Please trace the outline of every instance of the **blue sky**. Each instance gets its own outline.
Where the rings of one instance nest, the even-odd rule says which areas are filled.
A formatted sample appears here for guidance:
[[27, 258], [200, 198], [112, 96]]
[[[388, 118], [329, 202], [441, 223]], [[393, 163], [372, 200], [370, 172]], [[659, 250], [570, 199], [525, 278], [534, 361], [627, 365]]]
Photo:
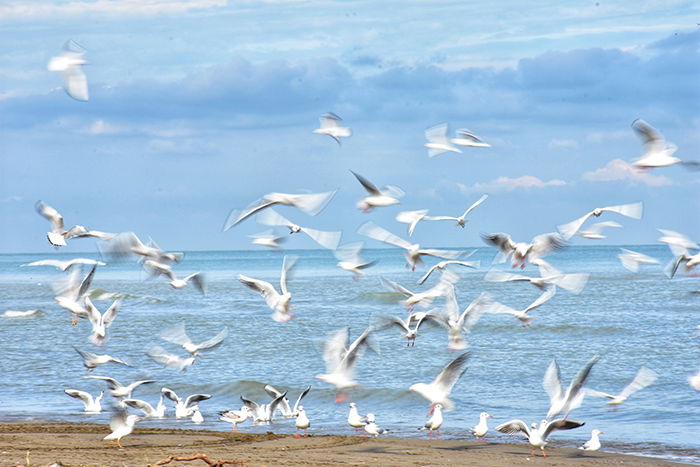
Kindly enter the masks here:
[[[367, 219], [405, 237], [405, 225], [393, 221], [401, 210], [430, 209], [430, 215], [459, 215], [484, 192], [491, 197], [470, 215], [471, 221], [464, 230], [442, 222], [420, 223], [412, 240], [433, 246], [479, 246], [481, 232], [509, 232], [515, 240], [527, 240], [598, 207], [640, 201], [646, 204], [642, 221], [608, 216], [625, 227], [611, 230], [607, 244], [654, 243], [660, 228], [675, 230], [700, 240], [700, 173], [673, 166], [641, 174], [629, 170], [628, 163], [640, 155], [641, 144], [629, 125], [638, 117], [648, 121], [676, 145], [681, 159], [700, 159], [700, 4], [691, 1], [541, 2], [523, 8], [522, 2], [402, 1], [261, 1], [183, 0], [9, 1], [0, 4], [0, 143], [0, 252], [52, 252], [44, 237], [49, 224], [33, 210], [40, 198], [63, 213], [65, 222], [111, 232], [133, 231], [169, 250], [251, 248], [247, 235], [267, 229], [250, 219], [226, 233], [220, 231], [230, 208], [242, 208], [265, 193], [340, 190], [324, 212], [314, 218], [289, 207], [278, 211], [299, 225], [322, 230], [343, 230], [343, 243], [364, 239], [354, 231]], [[86, 48], [90, 101], [71, 100], [61, 89], [61, 77], [45, 68], [69, 38]], [[427, 158], [424, 129], [442, 122], [474, 131], [493, 146]], [[354, 205], [364, 192], [349, 170], [360, 173], [379, 185], [397, 185], [407, 192], [400, 205], [363, 214]], [[312, 133], [320, 114], [336, 112], [354, 132], [340, 147], [332, 139]], [[92, 240], [75, 240], [66, 251], [93, 251]], [[289, 248], [315, 247], [308, 238], [292, 238]]]

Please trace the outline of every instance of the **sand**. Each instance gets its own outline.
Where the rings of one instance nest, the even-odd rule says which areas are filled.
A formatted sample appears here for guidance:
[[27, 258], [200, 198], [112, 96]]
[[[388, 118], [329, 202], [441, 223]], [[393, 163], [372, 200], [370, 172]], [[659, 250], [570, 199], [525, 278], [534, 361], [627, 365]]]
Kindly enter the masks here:
[[[601, 452], [585, 453], [575, 449], [548, 447], [548, 458], [530, 456], [530, 445], [453, 440], [408, 439], [395, 437], [373, 438], [333, 435], [315, 435], [298, 439], [292, 435], [262, 434], [146, 428], [138, 428], [123, 440], [124, 449], [107, 445], [101, 439], [111, 431], [105, 424], [41, 423], [0, 423], [0, 466], [30, 465], [35, 467], [55, 464], [68, 466], [148, 466], [172, 456], [191, 456], [202, 453], [210, 459], [235, 461], [246, 466], [325, 466], [348, 465], [395, 466], [444, 466], [466, 465], [479, 467], [546, 466], [675, 466], [684, 465], [651, 458]], [[170, 466], [207, 466], [203, 460], [173, 461]]]

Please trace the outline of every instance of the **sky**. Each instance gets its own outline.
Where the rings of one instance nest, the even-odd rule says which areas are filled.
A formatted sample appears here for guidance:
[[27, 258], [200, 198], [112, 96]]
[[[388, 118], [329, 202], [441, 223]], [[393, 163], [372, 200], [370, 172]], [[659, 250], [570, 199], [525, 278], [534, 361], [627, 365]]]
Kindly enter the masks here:
[[[251, 218], [225, 233], [221, 229], [231, 209], [242, 208], [269, 192], [303, 193], [339, 190], [323, 212], [313, 217], [288, 206], [277, 211], [302, 227], [343, 232], [343, 243], [365, 240], [368, 247], [385, 246], [355, 232], [368, 219], [406, 239], [406, 225], [393, 220], [401, 210], [429, 209], [431, 215], [459, 215], [485, 192], [490, 198], [471, 213], [465, 230], [445, 222], [421, 222], [410, 240], [424, 245], [457, 247], [482, 246], [481, 233], [504, 232], [524, 242], [599, 207], [644, 201], [644, 215], [640, 221], [606, 213], [600, 220], [617, 220], [624, 228], [610, 229], [603, 244], [655, 244], [659, 228], [674, 230], [700, 241], [700, 174], [676, 165], [640, 173], [628, 165], [642, 154], [642, 144], [630, 124], [642, 118], [678, 147], [678, 158], [700, 161], [700, 3], [693, 1], [562, 1], [522, 2], [453, 1], [139, 0], [8, 0], [0, 3], [0, 182], [0, 252], [53, 252], [45, 237], [50, 224], [33, 209], [39, 199], [61, 211], [67, 227], [77, 224], [108, 232], [132, 231], [168, 250], [252, 250], [249, 235], [268, 229]], [[72, 99], [62, 89], [62, 77], [45, 66], [70, 38], [84, 47], [90, 98], [86, 103]], [[424, 130], [443, 121], [453, 130], [467, 127], [492, 146], [427, 157]], [[406, 191], [401, 204], [362, 214], [354, 205], [365, 194], [351, 170], [381, 186], [394, 185]], [[312, 133], [321, 114], [331, 111], [354, 133], [339, 145], [327, 136]], [[94, 252], [94, 240], [75, 239], [63, 251]], [[287, 241], [287, 248], [315, 248], [310, 239], [300, 234]], [[592, 240], [574, 239], [573, 244], [591, 244]]]

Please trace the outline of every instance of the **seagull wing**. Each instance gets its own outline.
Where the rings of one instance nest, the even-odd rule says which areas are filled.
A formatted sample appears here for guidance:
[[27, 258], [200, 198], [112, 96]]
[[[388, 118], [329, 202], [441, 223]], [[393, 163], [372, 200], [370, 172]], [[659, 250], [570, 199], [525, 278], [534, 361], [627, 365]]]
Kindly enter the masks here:
[[256, 216], [256, 221], [262, 224], [272, 226], [284, 226], [289, 227], [294, 225], [293, 223], [283, 216], [278, 213], [273, 209], [269, 209], [262, 212]]
[[353, 171], [350, 171], [362, 185], [369, 194], [375, 196], [379, 196], [382, 194], [378, 188], [371, 182], [366, 178], [359, 174]]
[[477, 207], [482, 203], [488, 198], [488, 194], [483, 194], [479, 200], [478, 200], [474, 203], [462, 214], [461, 218], [464, 219], [471, 211]]
[[181, 398], [172, 390], [164, 386], [161, 390], [162, 394], [166, 397], [172, 401], [177, 403], [181, 402]]
[[212, 396], [208, 394], [195, 394], [188, 396], [185, 401], [185, 407], [191, 407], [196, 404], [202, 401], [210, 399]]
[[105, 312], [102, 317], [103, 325], [104, 323], [105, 328], [109, 327], [116, 317], [121, 303], [121, 299], [116, 299], [113, 303]]
[[522, 312], [526, 313], [538, 307], [543, 304], [549, 300], [554, 296], [556, 291], [556, 287], [550, 286], [534, 301], [526, 308]]
[[634, 378], [620, 393], [620, 397], [627, 398], [632, 394], [648, 386], [654, 382], [658, 378], [658, 374], [652, 370], [645, 367], [641, 367]]
[[293, 413], [297, 413], [301, 402], [303, 398], [307, 395], [311, 388], [311, 386], [308, 386], [298, 397], [294, 405], [293, 409]]
[[522, 420], [517, 419], [513, 419], [497, 426], [494, 430], [504, 433], [510, 433], [508, 434], [517, 433], [523, 433], [529, 438], [531, 434], [530, 429]]
[[186, 333], [185, 329], [185, 325], [182, 321], [161, 331], [160, 337], [167, 341], [178, 345], [183, 346], [187, 344], [192, 344], [192, 341]]
[[334, 372], [339, 366], [345, 352], [348, 339], [348, 327], [342, 328], [337, 331], [329, 338], [322, 343], [322, 355], [327, 368], [329, 372]]
[[315, 241], [321, 246], [330, 250], [335, 250], [338, 246], [340, 242], [342, 236], [342, 232], [338, 231], [335, 232], [321, 231], [304, 227], [300, 229]]
[[201, 350], [214, 348], [222, 343], [224, 339], [228, 336], [228, 331], [229, 333], [228, 327], [224, 327], [217, 335], [198, 344], [197, 347]]
[[560, 250], [567, 246], [567, 243], [561, 235], [557, 233], [546, 233], [534, 237], [532, 241], [532, 246], [530, 250], [530, 260], [544, 256], [554, 251]]
[[645, 146], [647, 152], [655, 152], [664, 149], [666, 144], [665, 139], [660, 132], [643, 120], [639, 119], [633, 121], [632, 126], [636, 133], [642, 140]]
[[250, 216], [272, 205], [277, 204], [277, 201], [270, 201], [263, 198], [257, 200], [243, 210], [234, 209], [229, 214], [224, 224], [223, 231], [227, 231]]
[[422, 210], [408, 211], [400, 212], [396, 217], [396, 221], [404, 223], [409, 224], [408, 229], [408, 235], [411, 236], [417, 224], [420, 220], [424, 219], [428, 212], [427, 208]]
[[438, 263], [430, 268], [421, 278], [418, 282], [419, 285], [422, 285], [430, 276], [439, 266], [442, 263]]
[[542, 439], [546, 439], [554, 430], [568, 430], [576, 428], [583, 426], [586, 422], [580, 422], [572, 420], [563, 419], [559, 419], [547, 423], [544, 429], [541, 434]]
[[80, 400], [86, 405], [93, 404], [93, 397], [88, 393], [83, 391], [77, 390], [67, 389], [63, 391], [68, 395], [72, 397]]
[[412, 246], [409, 242], [389, 232], [371, 221], [369, 221], [360, 226], [356, 232], [374, 239], [378, 241], [390, 244], [394, 246], [408, 250], [410, 250]]
[[282, 294], [288, 293], [287, 282], [295, 265], [298, 258], [295, 256], [284, 256], [283, 261], [280, 278], [280, 286]]
[[561, 382], [560, 370], [556, 360], [552, 360], [545, 373], [543, 380], [543, 386], [550, 399], [550, 403], [554, 403], [554, 402], [562, 399], [564, 394], [563, 388]]
[[108, 385], [111, 390], [112, 390], [123, 387], [119, 382], [112, 378], [103, 376], [92, 375], [88, 375], [87, 378], [98, 379], [105, 381]]
[[324, 209], [325, 207], [338, 190], [328, 192], [320, 193], [301, 194], [287, 195], [291, 202], [291, 204], [309, 215], [314, 216]]
[[64, 223], [62, 215], [54, 208], [47, 204], [42, 201], [38, 201], [35, 206], [37, 212], [48, 220], [49, 220], [52, 226], [52, 231], [57, 233], [62, 234], [64, 230]]
[[433, 381], [431, 384], [446, 394], [450, 393], [454, 385], [466, 370], [466, 364], [469, 356], [469, 352], [465, 352], [454, 359], [447, 364], [443, 368]]
[[123, 399], [122, 402], [127, 405], [133, 408], [143, 411], [147, 416], [155, 412], [155, 410], [151, 404], [145, 401], [137, 399]]
[[80, 101], [88, 101], [89, 97], [88, 89], [87, 78], [81, 66], [69, 66], [64, 72], [64, 83], [65, 89], [68, 95], [73, 98]]
[[269, 307], [274, 308], [279, 300], [280, 295], [269, 282], [251, 278], [243, 275], [239, 275], [238, 278], [244, 285], [257, 292], [265, 299]]
[[380, 277], [380, 281], [384, 286], [401, 294], [407, 297], [411, 297], [415, 294], [403, 286], [391, 280]]
[[515, 244], [511, 239], [510, 235], [503, 233], [494, 233], [492, 234], [481, 234], [482, 240], [489, 245], [495, 247], [503, 253], [506, 254], [510, 254], [515, 248]]

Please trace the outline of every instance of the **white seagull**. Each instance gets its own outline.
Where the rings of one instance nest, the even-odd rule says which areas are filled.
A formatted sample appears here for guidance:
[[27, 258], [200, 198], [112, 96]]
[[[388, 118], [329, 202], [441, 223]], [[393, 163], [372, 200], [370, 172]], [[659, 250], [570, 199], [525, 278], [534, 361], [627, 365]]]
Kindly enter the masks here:
[[630, 218], [639, 219], [642, 217], [643, 209], [643, 202], [638, 202], [621, 205], [609, 206], [595, 209], [577, 219], [574, 220], [566, 224], [559, 225], [557, 228], [564, 240], [568, 240], [576, 234], [587, 219], [592, 216], [599, 217], [605, 212], [613, 212]]
[[448, 398], [453, 388], [453, 387], [466, 370], [466, 365], [469, 353], [465, 352], [460, 355], [445, 365], [436, 377], [431, 383], [418, 383], [411, 385], [407, 390], [416, 392], [429, 401], [432, 407], [439, 403], [446, 411], [452, 410], [454, 406], [453, 402]]
[[150, 273], [151, 277], [162, 275], [168, 278], [170, 286], [175, 289], [180, 289], [186, 286], [191, 281], [195, 288], [204, 295], [206, 295], [206, 284], [204, 276], [200, 271], [186, 276], [181, 279], [178, 279], [173, 272], [171, 266], [168, 264], [162, 263], [152, 259], [146, 259], [143, 263], [144, 268]]
[[[285, 396], [283, 397], [277, 407], [284, 417], [288, 418], [292, 418], [296, 417], [299, 411], [301, 400], [307, 395], [311, 388], [309, 385], [305, 390], [300, 393], [293, 407], [290, 406], [289, 401]], [[277, 399], [280, 395], [285, 395], [286, 392], [282, 392], [270, 385], [266, 385], [264, 389], [273, 399]]]
[[625, 402], [631, 395], [640, 390], [645, 388], [653, 383], [658, 378], [658, 374], [652, 370], [642, 366], [638, 371], [632, 381], [625, 386], [619, 394], [615, 395], [589, 389], [585, 389], [588, 395], [610, 399], [607, 403], [609, 405], [619, 405]]
[[261, 210], [277, 204], [289, 206], [293, 206], [312, 216], [318, 214], [326, 205], [334, 195], [337, 190], [330, 192], [320, 193], [298, 194], [270, 193], [255, 201], [243, 210], [239, 210], [235, 209], [231, 211], [224, 225], [223, 230], [226, 231], [233, 227], [245, 219]]
[[123, 385], [116, 380], [109, 377], [92, 375], [88, 375], [87, 378], [99, 379], [105, 381], [108, 385], [110, 394], [116, 398], [131, 398], [131, 395], [134, 389], [140, 385], [154, 383], [154, 380], [140, 380], [132, 383], [127, 386]]
[[488, 418], [492, 418], [492, 415], [486, 412], [481, 412], [479, 418], [479, 423], [470, 429], [471, 434], [480, 440], [485, 436], [488, 431]]
[[376, 424], [376, 419], [374, 413], [368, 413], [365, 417], [367, 423], [364, 426], [365, 432], [372, 436], [378, 437], [380, 435], [388, 432], [389, 430], [383, 428]]
[[412, 236], [412, 234], [419, 221], [427, 218], [426, 216], [429, 211], [426, 209], [421, 209], [423, 210], [405, 211], [401, 212], [396, 215], [395, 220], [399, 222], [408, 224], [408, 237]]
[[640, 264], [659, 264], [658, 260], [647, 255], [627, 249], [621, 248], [622, 253], [618, 255], [618, 257], [625, 268], [631, 272], [639, 272], [640, 268]]
[[194, 357], [200, 356], [200, 350], [206, 350], [215, 348], [221, 344], [228, 335], [228, 327], [224, 327], [221, 331], [214, 336], [196, 345], [189, 337], [186, 332], [184, 323], [181, 322], [162, 330], [159, 336], [165, 340], [180, 346]]
[[556, 233], [548, 233], [539, 235], [533, 238], [530, 243], [520, 242], [514, 242], [508, 234], [502, 233], [495, 233], [491, 234], [482, 234], [481, 236], [484, 242], [495, 247], [500, 251], [500, 255], [496, 258], [495, 262], [503, 262], [509, 258], [512, 258], [512, 268], [519, 266], [522, 270], [528, 261], [532, 262], [534, 259], [538, 259], [554, 251], [561, 250], [567, 245], [565, 239], [560, 235]]
[[451, 143], [459, 146], [476, 147], [491, 147], [491, 145], [482, 141], [479, 137], [469, 130], [465, 129], [459, 129], [455, 132], [457, 136], [455, 138], [449, 139]]
[[428, 150], [428, 156], [432, 158], [445, 152], [454, 152], [459, 153], [463, 152], [459, 148], [455, 147], [447, 136], [448, 128], [448, 123], [442, 123], [429, 128], [425, 132], [425, 137], [427, 141], [424, 145]]
[[617, 222], [611, 221], [605, 221], [592, 224], [587, 230], [580, 229], [574, 234], [583, 238], [590, 239], [603, 239], [607, 237], [601, 233], [604, 228], [620, 228], [623, 226]]
[[[431, 267], [421, 278], [418, 282], [419, 285], [422, 285], [430, 276], [434, 271], [438, 270], [442, 271], [449, 266], [454, 265], [462, 266], [474, 269], [478, 269], [480, 266], [480, 261], [471, 261], [473, 262], [458, 260], [446, 260], [438, 263]], [[464, 257], [468, 257], [472, 255], [476, 250], [471, 252], [464, 255]]]
[[179, 356], [168, 352], [160, 346], [156, 345], [149, 348], [146, 352], [154, 361], [163, 366], [174, 370], [182, 372], [195, 363], [195, 357], [192, 356], [185, 358]]
[[268, 209], [258, 215], [256, 219], [259, 223], [272, 226], [283, 226], [288, 228], [290, 234], [301, 232], [306, 234], [321, 246], [334, 251], [338, 246], [341, 240], [342, 232], [339, 231], [335, 232], [321, 231], [297, 225], [292, 222], [272, 209]]
[[587, 362], [587, 363], [572, 380], [566, 391], [564, 391], [561, 381], [560, 371], [556, 360], [553, 360], [546, 371], [543, 380], [543, 386], [550, 399], [550, 408], [547, 414], [547, 419], [563, 413], [565, 420], [571, 411], [580, 406], [585, 396], [585, 392], [583, 386], [588, 378], [593, 367], [600, 357], [596, 355]]
[[562, 288], [574, 294], [579, 294], [586, 285], [590, 275], [586, 273], [581, 273], [565, 274], [560, 271], [541, 259], [536, 259], [531, 262], [539, 267], [540, 277], [533, 277], [496, 270], [490, 270], [484, 277], [484, 281], [495, 282], [526, 281], [541, 290], [545, 290], [554, 286]]
[[100, 261], [84, 258], [76, 258], [74, 259], [64, 261], [60, 260], [49, 259], [36, 261], [29, 263], [20, 265], [23, 267], [46, 266], [52, 266], [61, 271], [65, 271], [77, 264], [94, 265], [98, 265], [103, 266], [107, 264]]
[[52, 226], [52, 231], [47, 233], [47, 238], [50, 244], [56, 247], [65, 246], [68, 239], [82, 237], [93, 237], [108, 240], [114, 237], [114, 234], [98, 231], [90, 231], [81, 225], [76, 225], [65, 231], [63, 217], [56, 209], [40, 200], [35, 205], [36, 210], [40, 215], [49, 220]]
[[210, 399], [212, 396], [208, 394], [193, 394], [184, 399], [180, 398], [174, 391], [164, 386], [161, 390], [163, 395], [175, 403], [175, 408], [176, 418], [184, 418], [192, 416], [199, 402]]
[[296, 417], [295, 424], [297, 431], [295, 435], [296, 438], [299, 438], [298, 430], [303, 429], [304, 433], [303, 437], [307, 437], [307, 430], [310, 425], [310, 421], [307, 415], [303, 406], [298, 406], [298, 413]]
[[549, 422], [543, 420], [539, 426], [535, 422], [529, 427], [521, 420], [515, 419], [506, 422], [496, 427], [496, 430], [503, 433], [523, 433], [527, 438], [532, 450], [531, 456], [535, 456], [535, 448], [539, 448], [544, 457], [548, 457], [545, 451], [545, 447], [547, 444], [546, 440], [553, 431], [558, 430], [570, 430], [584, 425], [586, 423], [570, 420], [560, 419]]
[[415, 305], [419, 304], [424, 307], [429, 306], [435, 298], [446, 296], [448, 289], [453, 283], [457, 281], [458, 277], [457, 275], [444, 270], [440, 280], [436, 285], [429, 289], [422, 292], [413, 292], [401, 285], [391, 280], [380, 277], [380, 280], [385, 287], [405, 296], [406, 298], [403, 303], [407, 307], [407, 311], [412, 311]]
[[112, 442], [110, 441], [115, 440], [118, 447], [123, 449], [124, 447], [121, 443], [121, 439], [129, 434], [133, 431], [134, 426], [137, 421], [142, 420], [142, 418], [136, 415], [130, 414], [125, 410], [116, 408], [110, 419], [110, 428], [113, 432], [103, 438], [103, 440]]
[[366, 262], [361, 257], [361, 253], [364, 247], [364, 242], [356, 242], [343, 245], [335, 249], [334, 254], [339, 261], [336, 265], [343, 270], [353, 273], [353, 279], [358, 280], [365, 269], [375, 265], [377, 261]]
[[144, 244], [133, 232], [123, 232], [112, 237], [104, 243], [104, 250], [107, 255], [117, 259], [132, 255], [140, 256], [142, 260], [149, 259], [162, 263], [167, 262], [180, 262], [185, 255], [181, 252], [167, 252], [163, 250], [151, 239], [148, 244]]
[[467, 222], [466, 217], [469, 213], [481, 204], [488, 198], [488, 194], [483, 194], [480, 199], [471, 205], [462, 215], [458, 217], [450, 216], [425, 216], [424, 219], [427, 220], [437, 221], [442, 220], [455, 221], [457, 226], [464, 228]]
[[341, 126], [342, 119], [337, 115], [331, 112], [323, 114], [319, 119], [321, 126], [317, 129], [313, 130], [313, 133], [318, 134], [327, 135], [334, 139], [340, 146], [341, 143], [341, 137], [349, 137], [352, 133], [349, 128]]
[[421, 325], [425, 322], [427, 322], [426, 317], [428, 317], [428, 313], [424, 312], [417, 312], [409, 315], [405, 321], [398, 317], [394, 316], [380, 316], [377, 326], [378, 329], [383, 329], [392, 326], [398, 327], [403, 331], [404, 331], [407, 342], [406, 346], [414, 346], [418, 331]]
[[273, 229], [269, 229], [265, 231], [247, 236], [253, 239], [251, 243], [257, 245], [278, 249], [282, 249], [282, 245], [287, 239], [287, 237], [279, 235]]
[[121, 303], [121, 299], [115, 300], [111, 306], [102, 315], [99, 311], [92, 303], [89, 297], [85, 296], [84, 301], [88, 314], [88, 318], [92, 326], [92, 333], [89, 337], [90, 341], [95, 345], [100, 346], [104, 345], [107, 338], [107, 329], [109, 328], [116, 317]]
[[286, 396], [286, 392], [280, 394], [267, 404], [259, 404], [240, 395], [240, 398], [246, 407], [250, 409], [251, 413], [251, 417], [255, 423], [268, 423], [273, 421], [275, 412]]
[[444, 420], [442, 413], [442, 406], [439, 402], [433, 406], [432, 414], [423, 427], [420, 427], [419, 430], [429, 430], [429, 438], [433, 440], [433, 431], [437, 431], [437, 440], [441, 439], [440, 436], [440, 428]]
[[84, 59], [85, 49], [74, 41], [69, 39], [64, 46], [64, 51], [61, 55], [51, 58], [47, 65], [49, 71], [59, 72], [63, 73], [64, 89], [68, 95], [74, 99], [81, 101], [88, 101], [89, 97], [87, 78], [81, 67], [89, 63]]
[[231, 424], [234, 432], [239, 432], [237, 425], [243, 422], [252, 416], [250, 408], [244, 405], [239, 411], [231, 410], [223, 411], [219, 412], [220, 420]]
[[265, 300], [268, 306], [273, 310], [272, 319], [278, 322], [286, 322], [293, 318], [290, 306], [292, 296], [287, 287], [287, 277], [294, 266], [297, 258], [284, 256], [283, 260], [280, 279], [280, 292], [276, 291], [273, 285], [265, 281], [248, 277], [240, 274], [238, 278], [243, 284], [261, 295]]
[[93, 371], [93, 369], [100, 365], [111, 362], [121, 364], [126, 366], [130, 366], [129, 364], [120, 359], [105, 354], [99, 355], [81, 350], [75, 347], [73, 347], [77, 353], [81, 356], [83, 360], [83, 364], [88, 371]]
[[72, 324], [76, 325], [79, 318], [88, 318], [88, 310], [85, 302], [88, 295], [90, 286], [96, 270], [96, 265], [93, 265], [89, 273], [81, 280], [80, 277], [80, 271], [74, 268], [66, 278], [54, 284], [53, 287], [57, 295], [55, 298], [56, 303], [72, 313]]
[[422, 264], [422, 256], [432, 256], [450, 259], [456, 259], [463, 256], [465, 252], [459, 251], [432, 249], [427, 249], [421, 248], [419, 244], [413, 244], [397, 236], [378, 226], [370, 220], [358, 228], [357, 232], [378, 241], [392, 245], [407, 250], [404, 254], [407, 261], [407, 267], [411, 267], [414, 271], [417, 264]]
[[101, 401], [104, 394], [102, 390], [98, 396], [94, 398], [88, 393], [83, 391], [71, 389], [63, 390], [66, 394], [83, 402], [84, 406], [84, 412], [94, 414], [101, 413]]
[[316, 379], [335, 386], [338, 392], [335, 402], [341, 402], [345, 399], [346, 395], [343, 391], [358, 386], [358, 383], [354, 380], [355, 368], [358, 360], [368, 346], [377, 351], [371, 338], [372, 328], [368, 327], [359, 337], [348, 346], [348, 341], [349, 333], [348, 328], [343, 328], [335, 332], [330, 338], [323, 342], [323, 357], [326, 367], [326, 373], [315, 376]]
[[600, 449], [601, 443], [599, 439], [599, 435], [605, 433], [599, 430], [595, 429], [591, 431], [591, 438], [577, 449], [588, 451], [596, 451]]
[[555, 295], [556, 287], [553, 286], [546, 289], [539, 297], [523, 310], [517, 310], [509, 307], [498, 302], [494, 302], [493, 306], [489, 307], [488, 312], [500, 314], [508, 314], [512, 315], [520, 321], [524, 327], [529, 327], [534, 317], [528, 314], [528, 312], [538, 307], [548, 301]]
[[352, 173], [367, 191], [368, 195], [360, 199], [356, 204], [357, 208], [366, 213], [370, 212], [376, 207], [383, 207], [398, 204], [400, 204], [399, 198], [404, 196], [404, 191], [395, 186], [388, 186], [384, 187], [384, 190], [379, 190], [374, 184], [364, 177], [353, 171], [350, 172]]
[[683, 161], [673, 155], [677, 150], [677, 146], [666, 141], [662, 134], [657, 130], [641, 119], [637, 119], [632, 123], [632, 127], [643, 142], [644, 148], [642, 156], [632, 162], [632, 166], [642, 170], [650, 169], [669, 166], [677, 163], [691, 169], [695, 169], [700, 168], [700, 162], [696, 161]]
[[366, 418], [359, 415], [359, 413], [355, 403], [354, 402], [349, 404], [349, 411], [347, 421], [350, 426], [354, 428], [355, 436], [358, 436], [358, 429], [363, 428], [367, 423]]
[[460, 313], [459, 307], [454, 288], [451, 284], [446, 292], [445, 311], [444, 315], [430, 311], [427, 317], [446, 329], [448, 334], [448, 350], [455, 351], [462, 350], [468, 347], [468, 344], [464, 338], [464, 332], [468, 333], [478, 320], [492, 305], [491, 297], [486, 293], [482, 293], [473, 301]]
[[135, 409], [140, 410], [144, 413], [144, 418], [163, 418], [167, 409], [166, 405], [164, 403], [164, 396], [165, 395], [161, 394], [158, 402], [155, 408], [149, 403], [145, 401], [137, 399], [131, 399], [131, 398], [122, 400], [123, 404], [124, 404]]

